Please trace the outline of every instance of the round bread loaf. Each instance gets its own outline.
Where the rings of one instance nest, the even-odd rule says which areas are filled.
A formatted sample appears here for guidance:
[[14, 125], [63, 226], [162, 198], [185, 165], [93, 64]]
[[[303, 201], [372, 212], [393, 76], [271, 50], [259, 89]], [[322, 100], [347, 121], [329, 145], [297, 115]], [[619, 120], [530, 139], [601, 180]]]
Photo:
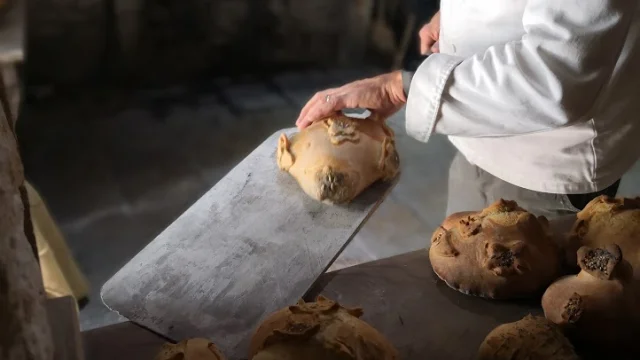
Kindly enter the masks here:
[[578, 262], [582, 270], [579, 274], [566, 276], [557, 280], [546, 291], [541, 300], [545, 315], [551, 321], [562, 326], [570, 337], [581, 343], [588, 344], [597, 349], [604, 349], [610, 355], [617, 351], [627, 354], [631, 351], [636, 351], [635, 341], [640, 330], [640, 312], [637, 280], [633, 279], [631, 266], [623, 257], [620, 248], [615, 244], [600, 248], [581, 247], [578, 252]]
[[377, 180], [388, 181], [396, 177], [400, 170], [400, 160], [396, 150], [393, 131], [380, 119], [373, 118], [363, 119], [354, 119], [341, 115], [335, 115], [313, 124], [290, 137], [282, 133], [277, 146], [276, 159], [279, 168], [294, 177], [304, 192], [314, 199], [330, 204], [347, 204]]
[[615, 244], [619, 246], [625, 258], [633, 267], [636, 279], [640, 279], [640, 198], [614, 198], [602, 195], [589, 202], [585, 208], [577, 214], [577, 219], [569, 235], [569, 242], [572, 246], [569, 250], [572, 257], [571, 262], [574, 266], [578, 266], [576, 257], [577, 251], [581, 246], [596, 247], [604, 247], [608, 245]]
[[513, 201], [506, 201], [501, 199], [483, 210], [475, 212], [456, 213], [446, 218], [443, 223], [433, 234], [429, 254], [430, 261], [435, 273], [452, 288], [467, 294], [490, 298], [503, 299], [527, 297], [541, 294], [548, 285], [562, 273], [562, 253], [559, 247], [554, 241], [549, 230], [547, 219], [541, 216], [537, 218], [532, 214], [521, 208]]
[[254, 360], [398, 360], [398, 352], [389, 341], [374, 328], [358, 318], [362, 315], [362, 310], [357, 308], [352, 309], [346, 308], [333, 301], [319, 296], [316, 302], [306, 303], [301, 301], [296, 305], [282, 309], [270, 315], [257, 329], [251, 341], [249, 359]]
[[572, 345], [562, 332], [560, 328], [543, 317], [536, 317], [528, 315], [522, 319], [518, 321], [501, 325], [497, 327], [489, 333], [479, 348], [477, 359], [482, 360], [578, 360], [579, 358], [576, 354]]

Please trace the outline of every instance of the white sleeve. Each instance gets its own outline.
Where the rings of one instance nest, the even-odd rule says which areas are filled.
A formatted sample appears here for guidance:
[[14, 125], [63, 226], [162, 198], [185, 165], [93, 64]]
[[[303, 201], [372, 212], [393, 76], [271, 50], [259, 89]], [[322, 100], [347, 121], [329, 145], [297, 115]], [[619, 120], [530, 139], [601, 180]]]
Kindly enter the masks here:
[[406, 128], [409, 135], [421, 141], [427, 141], [432, 132], [465, 137], [497, 137], [539, 132], [568, 125], [587, 117], [599, 93], [610, 77], [624, 43], [638, 0], [528, 0], [523, 16], [524, 34], [521, 39], [492, 47], [469, 58], [462, 58], [444, 54], [432, 54], [420, 65], [412, 80], [406, 108]]

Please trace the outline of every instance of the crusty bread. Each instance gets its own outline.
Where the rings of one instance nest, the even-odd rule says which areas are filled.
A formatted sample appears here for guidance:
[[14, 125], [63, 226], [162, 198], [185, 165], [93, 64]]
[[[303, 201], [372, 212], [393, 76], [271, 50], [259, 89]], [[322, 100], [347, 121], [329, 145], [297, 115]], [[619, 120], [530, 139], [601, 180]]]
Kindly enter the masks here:
[[564, 327], [569, 335], [578, 341], [588, 343], [595, 348], [607, 349], [609, 353], [621, 349], [633, 350], [637, 336], [640, 330], [640, 312], [637, 281], [633, 279], [631, 266], [623, 257], [619, 246], [614, 244], [599, 248], [581, 247], [578, 251], [578, 260], [581, 270], [579, 274], [566, 276], [557, 280], [546, 291], [541, 300], [545, 315], [549, 320]]
[[276, 156], [277, 164], [281, 170], [289, 172], [296, 180], [305, 193], [317, 200], [333, 204], [348, 203], [365, 189], [378, 180], [389, 180], [395, 177], [399, 171], [399, 158], [395, 148], [394, 135], [393, 131], [385, 125], [383, 121], [370, 119], [352, 119], [342, 115], [337, 115], [312, 124], [289, 139], [285, 134], [280, 135]]
[[175, 344], [168, 343], [163, 345], [161, 349], [155, 358], [155, 360], [227, 360], [212, 342], [206, 339], [198, 338], [191, 339], [185, 340]]
[[484, 340], [479, 349], [477, 359], [482, 360], [577, 360], [580, 358], [576, 354], [572, 345], [562, 332], [560, 328], [543, 317], [536, 317], [528, 315], [522, 319], [518, 321], [501, 325], [492, 330]]
[[602, 195], [589, 202], [585, 208], [577, 214], [577, 219], [569, 235], [569, 244], [573, 245], [569, 250], [572, 256], [571, 263], [577, 265], [576, 259], [577, 249], [582, 246], [595, 247], [604, 247], [608, 245], [615, 244], [619, 246], [626, 259], [634, 269], [636, 279], [640, 279], [640, 197], [634, 198], [613, 198]]
[[363, 314], [360, 309], [349, 309], [323, 297], [319, 297], [316, 302], [306, 303], [301, 301], [296, 305], [285, 308], [272, 314], [258, 327], [251, 341], [249, 359], [255, 360], [398, 360], [398, 352], [389, 341], [374, 328], [358, 318]]
[[562, 273], [562, 252], [551, 236], [546, 218], [535, 216], [521, 208], [513, 201], [499, 200], [482, 211], [458, 213], [449, 216], [433, 234], [429, 255], [434, 272], [451, 287], [464, 293], [483, 297], [504, 299], [525, 297], [541, 293], [554, 280]]

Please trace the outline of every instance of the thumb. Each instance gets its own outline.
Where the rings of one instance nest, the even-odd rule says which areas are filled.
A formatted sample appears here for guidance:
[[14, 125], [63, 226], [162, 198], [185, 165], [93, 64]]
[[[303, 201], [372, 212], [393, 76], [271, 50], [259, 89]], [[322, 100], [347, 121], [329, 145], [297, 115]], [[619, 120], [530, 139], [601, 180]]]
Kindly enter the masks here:
[[393, 112], [380, 110], [375, 110], [377, 111], [371, 111], [371, 115], [367, 118], [377, 122], [385, 122]]
[[373, 111], [371, 111], [371, 115], [366, 119], [370, 119], [376, 122], [384, 123], [385, 122], [393, 115], [397, 112], [398, 109], [394, 108], [389, 108], [391, 109], [380, 109]]
[[439, 42], [434, 42], [433, 46], [431, 47], [431, 51], [434, 53], [439, 53]]
[[420, 54], [422, 55], [426, 55], [434, 43], [434, 41], [430, 38], [426, 36], [421, 36], [420, 39]]

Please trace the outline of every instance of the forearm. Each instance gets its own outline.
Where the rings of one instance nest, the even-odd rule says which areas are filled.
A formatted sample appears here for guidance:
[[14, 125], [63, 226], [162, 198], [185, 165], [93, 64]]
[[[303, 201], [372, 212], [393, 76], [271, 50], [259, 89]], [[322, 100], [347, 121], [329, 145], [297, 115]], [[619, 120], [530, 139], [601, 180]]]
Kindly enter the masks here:
[[529, 0], [523, 20], [525, 35], [517, 41], [490, 47], [484, 52], [465, 59], [443, 54], [435, 54], [426, 59], [414, 75], [408, 97], [407, 112], [407, 132], [425, 142], [433, 131], [449, 135], [475, 137], [509, 136], [542, 131], [564, 126], [586, 118], [601, 88], [610, 76], [624, 41], [637, 2], [629, 0], [585, 0], [578, 4], [566, 1], [552, 2], [537, 0]]

